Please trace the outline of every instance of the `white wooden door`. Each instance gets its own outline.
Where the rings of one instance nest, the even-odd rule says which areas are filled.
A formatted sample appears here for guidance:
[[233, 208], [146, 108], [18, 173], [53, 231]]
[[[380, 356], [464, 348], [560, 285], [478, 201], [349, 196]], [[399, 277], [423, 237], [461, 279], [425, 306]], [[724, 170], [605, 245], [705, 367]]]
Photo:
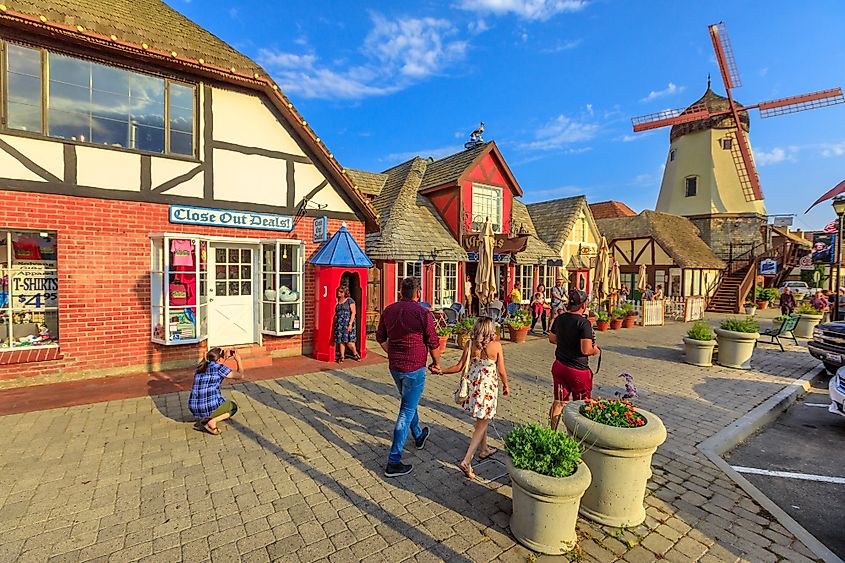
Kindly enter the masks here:
[[209, 321], [209, 346], [220, 346], [246, 344], [256, 342], [256, 314], [254, 294], [255, 288], [254, 261], [257, 247], [251, 245], [227, 243], [211, 243], [209, 266], [209, 305], [208, 309]]

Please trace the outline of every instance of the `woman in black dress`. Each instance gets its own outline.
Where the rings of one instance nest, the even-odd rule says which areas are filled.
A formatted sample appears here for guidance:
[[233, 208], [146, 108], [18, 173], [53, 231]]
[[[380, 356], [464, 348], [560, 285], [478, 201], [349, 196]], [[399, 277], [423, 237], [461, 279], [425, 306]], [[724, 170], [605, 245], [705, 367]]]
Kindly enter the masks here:
[[356, 305], [354, 301], [350, 296], [348, 287], [342, 286], [338, 288], [336, 293], [337, 301], [333, 331], [335, 340], [339, 349], [338, 363], [344, 362], [347, 346], [351, 354], [351, 359], [356, 361], [360, 360], [356, 347]]

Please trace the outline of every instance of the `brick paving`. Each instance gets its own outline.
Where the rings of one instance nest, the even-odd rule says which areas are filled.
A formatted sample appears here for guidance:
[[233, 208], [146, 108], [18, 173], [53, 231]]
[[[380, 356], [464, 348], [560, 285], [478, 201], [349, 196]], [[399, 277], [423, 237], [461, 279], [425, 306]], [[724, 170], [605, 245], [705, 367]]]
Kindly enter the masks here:
[[[416, 465], [412, 475], [387, 481], [382, 474], [398, 403], [384, 364], [234, 385], [229, 392], [242, 408], [219, 438], [195, 431], [189, 421], [185, 392], [0, 416], [0, 543], [0, 561], [232, 561], [529, 561], [535, 556], [513, 540], [508, 531], [511, 491], [507, 476], [488, 483], [466, 481], [452, 464], [463, 455], [470, 436], [470, 422], [451, 401], [453, 377], [429, 376], [420, 417], [433, 431], [424, 451], [407, 450], [405, 460]], [[755, 353], [752, 372], [680, 364], [683, 324], [602, 333], [603, 365], [595, 380], [599, 395], [620, 387], [619, 372], [631, 371], [641, 394], [637, 404], [662, 416], [670, 436], [655, 456], [645, 524], [632, 529], [612, 529], [579, 520], [579, 548], [570, 557], [586, 561], [815, 561], [813, 554], [699, 453], [695, 446], [818, 365], [802, 347], [789, 346], [786, 353], [762, 344]], [[491, 431], [494, 445], [516, 423], [545, 420], [551, 396], [549, 369], [553, 350], [544, 340], [505, 347], [513, 396], [500, 399], [500, 415]], [[480, 477], [493, 478], [504, 472], [498, 463], [476, 467]]]

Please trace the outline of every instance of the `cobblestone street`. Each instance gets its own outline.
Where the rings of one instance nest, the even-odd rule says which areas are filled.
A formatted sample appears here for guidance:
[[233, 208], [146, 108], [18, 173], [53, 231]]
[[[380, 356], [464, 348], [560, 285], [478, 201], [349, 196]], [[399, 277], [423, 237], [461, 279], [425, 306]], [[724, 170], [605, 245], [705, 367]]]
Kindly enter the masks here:
[[[477, 467], [480, 480], [469, 483], [453, 465], [466, 451], [471, 422], [451, 400], [455, 376], [429, 376], [419, 415], [433, 431], [424, 451], [407, 448], [404, 460], [415, 465], [412, 475], [386, 480], [382, 475], [398, 404], [386, 363], [268, 381], [240, 383], [225, 391], [242, 408], [218, 438], [193, 430], [184, 392], [0, 417], [5, 430], [0, 437], [0, 561], [179, 561], [404, 561], [527, 561], [533, 554], [513, 541], [508, 529], [511, 490], [503, 465], [493, 461]], [[621, 386], [620, 371], [632, 372], [641, 394], [636, 403], [662, 417], [670, 436], [655, 456], [645, 524], [622, 531], [579, 521], [579, 556], [588, 561], [799, 561], [816, 560], [812, 553], [704, 457], [695, 446], [817, 366], [804, 347], [787, 346], [786, 353], [762, 343], [755, 353], [752, 372], [682, 364], [681, 337], [689, 325], [672, 324], [600, 334], [598, 343], [604, 350], [596, 395], [606, 395]], [[545, 340], [530, 338], [526, 344], [505, 346], [512, 394], [499, 400], [500, 415], [490, 430], [494, 445], [516, 423], [545, 420], [551, 397], [550, 368], [554, 350]], [[443, 362], [448, 365], [458, 354], [453, 349]]]

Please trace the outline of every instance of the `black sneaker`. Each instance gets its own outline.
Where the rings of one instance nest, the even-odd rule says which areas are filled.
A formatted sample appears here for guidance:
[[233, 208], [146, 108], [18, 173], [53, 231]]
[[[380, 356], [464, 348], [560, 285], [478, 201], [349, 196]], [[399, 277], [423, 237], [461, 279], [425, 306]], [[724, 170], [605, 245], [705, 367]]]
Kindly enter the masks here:
[[415, 445], [417, 449], [421, 450], [423, 449], [428, 438], [430, 433], [429, 427], [424, 427], [421, 432], [421, 436], [419, 439], [415, 439]]
[[396, 477], [408, 474], [412, 471], [412, 465], [408, 464], [404, 464], [400, 462], [389, 462], [386, 467], [384, 474], [388, 478]]

